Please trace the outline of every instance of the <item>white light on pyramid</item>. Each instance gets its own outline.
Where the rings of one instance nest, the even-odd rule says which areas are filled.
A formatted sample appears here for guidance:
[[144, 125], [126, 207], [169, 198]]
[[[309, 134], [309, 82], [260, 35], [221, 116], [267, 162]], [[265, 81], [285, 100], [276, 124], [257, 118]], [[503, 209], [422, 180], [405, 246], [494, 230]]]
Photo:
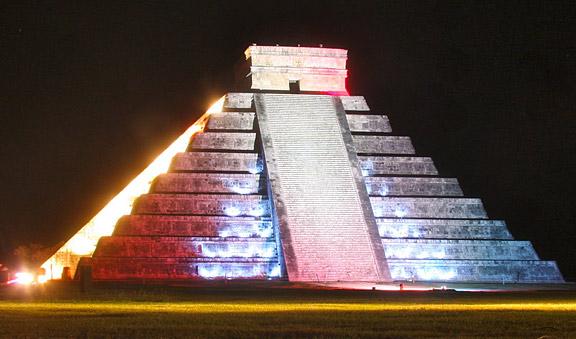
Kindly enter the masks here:
[[166, 149], [143, 171], [134, 179], [99, 212], [78, 232], [41, 266], [46, 270], [46, 277], [52, 279], [59, 278], [64, 267], [69, 267], [73, 272], [81, 256], [91, 256], [100, 237], [111, 235], [119, 218], [130, 213], [135, 199], [149, 191], [152, 181], [160, 174], [167, 172], [173, 157], [178, 153], [185, 151], [193, 135], [203, 130], [210, 114], [221, 112], [224, 104], [224, 95], [207, 110], [205, 114], [191, 126]]

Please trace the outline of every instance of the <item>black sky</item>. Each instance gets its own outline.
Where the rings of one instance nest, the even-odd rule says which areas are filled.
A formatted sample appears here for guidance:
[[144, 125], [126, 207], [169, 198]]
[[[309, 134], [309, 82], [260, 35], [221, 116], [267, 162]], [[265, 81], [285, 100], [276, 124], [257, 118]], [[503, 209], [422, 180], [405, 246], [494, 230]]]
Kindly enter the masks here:
[[576, 280], [576, 123], [575, 8], [573, 1], [463, 2], [311, 1], [257, 1], [84, 2], [46, 2], [6, 1], [0, 4], [0, 154], [1, 160], [0, 249], [4, 261], [15, 246], [35, 242], [50, 246], [67, 238], [86, 222], [136, 174], [233, 84], [234, 66], [249, 43], [341, 47], [349, 49], [349, 92], [365, 96], [372, 109], [388, 114], [396, 134], [411, 136], [419, 155], [432, 155], [442, 175], [458, 177], [466, 195], [482, 197], [491, 218], [505, 218], [515, 238], [532, 241], [541, 258], [557, 260], [566, 277]]

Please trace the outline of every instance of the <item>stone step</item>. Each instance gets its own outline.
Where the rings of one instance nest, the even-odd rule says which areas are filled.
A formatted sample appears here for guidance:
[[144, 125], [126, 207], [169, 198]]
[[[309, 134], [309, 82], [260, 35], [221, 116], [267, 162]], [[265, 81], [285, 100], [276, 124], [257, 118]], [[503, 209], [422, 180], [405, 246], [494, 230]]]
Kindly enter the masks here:
[[415, 150], [412, 144], [410, 137], [402, 136], [391, 136], [369, 135], [353, 135], [353, 140], [357, 153], [380, 154], [415, 154]]
[[244, 133], [222, 132], [205, 132], [203, 133], [198, 133], [194, 135], [190, 144], [189, 148], [199, 150], [221, 150], [244, 151], [250, 151], [254, 150], [255, 141], [256, 137], [256, 133], [250, 133], [248, 132]]
[[263, 220], [252, 217], [231, 217], [209, 216], [185, 216], [163, 215], [128, 215], [121, 218], [117, 224], [113, 235], [135, 236], [133, 235], [180, 236], [215, 237], [240, 237], [244, 238], [257, 237], [269, 238], [274, 235], [273, 226], [271, 220]]
[[387, 259], [393, 280], [402, 280], [407, 281], [411, 280], [420, 281], [492, 283], [511, 283], [515, 282], [526, 283], [560, 283], [565, 282], [555, 262], [551, 261], [538, 261], [486, 260], [421, 260]]
[[392, 132], [388, 117], [384, 115], [373, 115], [347, 114], [346, 116], [351, 133], [352, 132], [362, 132], [383, 133], [387, 133]]
[[221, 112], [211, 114], [206, 127], [210, 130], [252, 130], [254, 126], [255, 114], [254, 112]]
[[377, 156], [358, 156], [360, 167], [364, 176], [379, 175], [439, 175], [431, 158], [427, 157], [409, 157]]
[[366, 187], [369, 195], [376, 196], [464, 196], [456, 178], [434, 178], [430, 177], [426, 178], [396, 177], [365, 177]]
[[364, 97], [362, 96], [341, 96], [339, 97], [342, 103], [344, 110], [349, 111], [368, 111], [370, 110]]
[[213, 259], [209, 262], [205, 262], [200, 258], [189, 259], [181, 258], [117, 258], [95, 257], [93, 261], [92, 275], [95, 280], [123, 280], [136, 279], [140, 280], [169, 279], [177, 280], [182, 279], [190, 280], [219, 279], [273, 279], [279, 277], [281, 270], [276, 260], [260, 259], [247, 259], [221, 262], [217, 262]]
[[428, 239], [386, 239], [382, 239], [382, 241], [387, 259], [434, 259], [457, 260], [537, 260], [539, 259], [530, 242], [526, 241], [490, 240], [450, 240]]
[[418, 197], [370, 197], [373, 212], [375, 217], [395, 218], [431, 218], [436, 219], [440, 218], [445, 219], [487, 219], [487, 215], [480, 199], [474, 198], [440, 198]]
[[433, 219], [417, 219], [377, 218], [379, 233], [383, 238], [419, 238], [430, 239], [435, 238], [458, 239], [494, 239], [511, 240], [512, 236], [508, 230], [504, 221], [500, 220], [467, 220]]
[[217, 258], [273, 258], [277, 256], [275, 241], [269, 241], [259, 238], [232, 238], [217, 240], [213, 238], [183, 237], [172, 237], [113, 236], [100, 238], [97, 248], [92, 257], [145, 257], [194, 258], [192, 257]]
[[226, 109], [248, 109], [252, 108], [253, 100], [253, 93], [228, 93], [225, 97], [223, 108]]
[[257, 174], [204, 173], [166, 173], [158, 176], [151, 188], [151, 192], [156, 193], [225, 193], [248, 194], [254, 194], [266, 189], [264, 178]]
[[136, 201], [133, 208], [133, 214], [165, 214], [206, 215], [248, 216], [261, 217], [270, 216], [269, 201], [267, 197], [259, 195], [230, 195], [208, 194], [146, 194], [139, 197]]
[[179, 153], [173, 158], [171, 166], [171, 171], [207, 171], [222, 172], [226, 171], [258, 173], [262, 173], [263, 165], [258, 159], [258, 153], [232, 153], [210, 152], [186, 152]]

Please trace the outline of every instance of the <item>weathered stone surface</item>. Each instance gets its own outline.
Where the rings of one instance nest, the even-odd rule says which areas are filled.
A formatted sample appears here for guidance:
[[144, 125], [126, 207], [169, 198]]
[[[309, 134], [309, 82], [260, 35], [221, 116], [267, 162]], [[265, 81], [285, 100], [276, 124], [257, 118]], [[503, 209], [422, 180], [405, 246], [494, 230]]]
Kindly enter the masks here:
[[383, 115], [370, 115], [348, 114], [347, 119], [351, 132], [364, 132], [385, 133], [392, 132], [392, 130], [387, 116]]
[[383, 154], [414, 154], [415, 150], [409, 137], [399, 136], [385, 136], [363, 135], [354, 135], [353, 138], [356, 149], [358, 153]]
[[231, 238], [216, 241], [212, 238], [180, 237], [157, 237], [135, 236], [115, 236], [111, 237], [102, 237], [93, 256], [96, 257], [131, 257], [146, 258], [158, 257], [181, 258], [193, 258], [197, 257], [210, 258], [272, 258], [276, 256], [276, 245], [275, 241], [268, 241], [264, 239], [254, 238]]
[[339, 96], [340, 99], [344, 108], [344, 110], [349, 111], [368, 111], [370, 110], [364, 97], [362, 96]]
[[123, 235], [133, 236], [137, 235], [160, 236], [217, 237], [221, 238], [234, 237], [250, 238], [261, 237], [266, 238], [273, 237], [274, 233], [272, 222], [261, 218], [247, 217], [196, 216], [172, 215], [127, 215], [120, 219], [114, 231], [114, 235]]
[[420, 260], [388, 259], [388, 261], [393, 279], [398, 280], [437, 281], [478, 282], [509, 283], [520, 282], [529, 283], [556, 283], [564, 281], [555, 262], [534, 260], [534, 261], [488, 260]]
[[486, 219], [487, 216], [480, 199], [472, 198], [415, 198], [393, 197], [370, 197], [375, 217], [400, 218], [435, 218], [458, 219], [462, 218], [467, 219]]
[[463, 193], [456, 178], [430, 178], [392, 177], [366, 177], [365, 180], [368, 193], [373, 196], [462, 196]]
[[424, 259], [465, 260], [539, 260], [530, 242], [524, 241], [492, 240], [467, 240], [411, 239], [382, 239], [386, 255], [388, 259]]
[[171, 214], [200, 215], [257, 216], [269, 216], [269, 202], [266, 197], [258, 195], [229, 195], [207, 194], [146, 194], [139, 197], [135, 203], [133, 209], [133, 213], [140, 214]]
[[205, 152], [186, 152], [177, 154], [172, 161], [171, 168], [172, 171], [209, 171], [228, 172], [233, 171], [241, 172], [260, 173], [263, 169], [263, 165], [259, 162], [257, 153], [227, 153]]
[[385, 238], [407, 238], [430, 239], [434, 238], [439, 239], [512, 239], [504, 221], [500, 220], [461, 220], [439, 219], [409, 219], [387, 218], [378, 218], [377, 221], [380, 235]]
[[157, 177], [150, 192], [157, 193], [225, 193], [248, 194], [254, 194], [264, 190], [265, 184], [259, 174], [201, 173], [167, 173]]
[[249, 109], [252, 107], [253, 97], [253, 93], [229, 93], [225, 96], [224, 107], [226, 109]]
[[337, 100], [329, 96], [306, 95], [255, 94], [255, 102], [274, 203], [279, 223], [289, 281], [378, 281], [388, 279], [383, 252], [373, 217], [365, 208], [368, 203], [367, 196], [358, 167], [350, 133], [341, 129], [341, 123], [345, 124], [345, 114]]
[[256, 219], [252, 217], [231, 217], [209, 216], [184, 216], [162, 215], [128, 215], [120, 219], [113, 234], [118, 235], [162, 235], [208, 237], [269, 237], [273, 236], [273, 227], [270, 220]]
[[252, 130], [253, 128], [255, 113], [251, 112], [223, 112], [219, 113], [214, 113], [210, 115], [207, 125], [207, 128], [211, 130]]
[[358, 156], [363, 174], [366, 176], [373, 175], [438, 175], [438, 173], [431, 158], [427, 157], [403, 157], [381, 156]]
[[254, 146], [256, 135], [255, 133], [241, 133], [219, 132], [206, 132], [204, 133], [199, 133], [194, 136], [191, 144], [191, 148], [196, 149], [201, 149], [228, 150], [247, 151], [254, 150]]
[[223, 259], [210, 258], [208, 263], [204, 258], [133, 258], [121, 257], [117, 258], [97, 257], [93, 259], [93, 278], [97, 280], [119, 280], [142, 279], [151, 280], [160, 279], [164, 280], [195, 279], [266, 279], [278, 277], [279, 268], [277, 262], [264, 258], [235, 258], [231, 263], [229, 258]]

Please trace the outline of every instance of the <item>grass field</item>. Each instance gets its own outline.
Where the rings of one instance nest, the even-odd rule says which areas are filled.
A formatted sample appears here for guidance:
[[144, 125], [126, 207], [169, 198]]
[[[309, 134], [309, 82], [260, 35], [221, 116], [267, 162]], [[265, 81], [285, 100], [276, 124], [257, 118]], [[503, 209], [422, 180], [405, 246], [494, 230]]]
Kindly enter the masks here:
[[118, 338], [139, 337], [323, 337], [388, 337], [392, 338], [451, 337], [489, 337], [538, 338], [544, 336], [563, 338], [576, 338], [576, 292], [555, 292], [473, 293], [449, 292], [399, 292], [284, 289], [277, 288], [257, 289], [242, 287], [212, 288], [173, 288], [147, 287], [99, 288], [81, 294], [76, 285], [43, 287], [34, 289], [5, 289], [0, 291], [0, 337], [114, 337]]

